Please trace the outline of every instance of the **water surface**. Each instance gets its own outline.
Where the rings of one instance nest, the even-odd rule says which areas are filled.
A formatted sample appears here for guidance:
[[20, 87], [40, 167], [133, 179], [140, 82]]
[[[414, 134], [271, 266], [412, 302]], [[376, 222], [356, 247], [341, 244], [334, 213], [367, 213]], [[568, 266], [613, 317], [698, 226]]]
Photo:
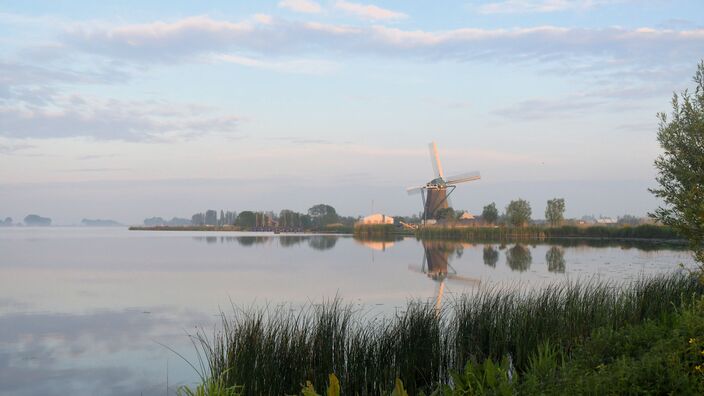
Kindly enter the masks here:
[[291, 235], [228, 233], [130, 231], [120, 228], [0, 228], [0, 395], [63, 395], [67, 394], [134, 395], [162, 395], [198, 378], [192, 369], [164, 345], [168, 345], [192, 361], [196, 360], [187, 334], [201, 328], [211, 332], [221, 309], [228, 310], [234, 305], [291, 304], [295, 306], [339, 296], [346, 301], [388, 315], [411, 299], [437, 301], [440, 291], [444, 300], [480, 287], [542, 287], [550, 283], [588, 278], [627, 282], [645, 275], [677, 270], [679, 263], [694, 264], [688, 251], [650, 245], [628, 246], [591, 246], [574, 242], [566, 244], [471, 244], [423, 242], [410, 238], [389, 242], [361, 242], [345, 236]]

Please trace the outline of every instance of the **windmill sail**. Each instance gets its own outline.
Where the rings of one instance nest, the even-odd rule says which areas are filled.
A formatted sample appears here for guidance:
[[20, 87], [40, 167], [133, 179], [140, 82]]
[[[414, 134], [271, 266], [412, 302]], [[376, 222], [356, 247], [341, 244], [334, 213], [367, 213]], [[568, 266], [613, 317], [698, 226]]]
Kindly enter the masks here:
[[446, 181], [447, 184], [457, 184], [471, 181], [478, 180], [481, 178], [480, 173], [475, 171], [476, 172], [471, 172], [460, 174], [455, 176], [449, 177]]
[[429, 143], [429, 148], [431, 160], [431, 163], [433, 167], [434, 173], [436, 178], [442, 178], [444, 177], [441, 163], [439, 157], [437, 146], [435, 142]]

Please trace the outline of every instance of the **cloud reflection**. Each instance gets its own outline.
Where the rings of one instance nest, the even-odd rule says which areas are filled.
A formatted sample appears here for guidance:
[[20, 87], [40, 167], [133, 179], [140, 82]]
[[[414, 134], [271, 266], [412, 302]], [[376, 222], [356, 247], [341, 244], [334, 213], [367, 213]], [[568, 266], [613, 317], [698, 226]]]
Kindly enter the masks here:
[[[186, 362], [178, 362], [178, 357], [158, 343], [172, 346], [189, 357], [190, 343], [183, 329], [201, 324], [210, 324], [211, 319], [203, 314], [155, 307], [148, 311], [140, 309], [116, 311], [101, 311], [84, 314], [36, 313], [14, 313], [0, 316], [0, 394], [15, 395], [55, 395], [78, 394], [122, 395], [131, 394], [150, 394], [165, 389], [166, 372], [161, 370], [168, 360], [175, 362], [172, 367], [184, 366]], [[182, 368], [172, 369], [178, 372], [175, 376], [178, 381], [191, 380], [196, 374]]]

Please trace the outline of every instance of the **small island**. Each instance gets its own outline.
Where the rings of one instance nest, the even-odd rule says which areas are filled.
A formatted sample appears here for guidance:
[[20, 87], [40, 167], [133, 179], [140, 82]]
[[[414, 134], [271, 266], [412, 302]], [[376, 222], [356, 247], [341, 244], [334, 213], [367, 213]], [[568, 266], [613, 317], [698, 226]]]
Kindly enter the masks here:
[[27, 215], [24, 219], [24, 224], [28, 226], [50, 226], [52, 222], [51, 218], [48, 218], [44, 217], [34, 214], [29, 214], [31, 215]]

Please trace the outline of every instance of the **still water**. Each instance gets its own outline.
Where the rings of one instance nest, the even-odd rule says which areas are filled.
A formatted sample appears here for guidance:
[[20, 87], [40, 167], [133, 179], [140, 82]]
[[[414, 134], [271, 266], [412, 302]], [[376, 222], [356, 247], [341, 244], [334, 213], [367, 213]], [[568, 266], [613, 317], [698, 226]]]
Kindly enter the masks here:
[[588, 278], [627, 282], [644, 275], [677, 270], [679, 264], [694, 264], [688, 251], [650, 245], [628, 246], [590, 246], [579, 242], [559, 245], [424, 243], [411, 238], [388, 242], [360, 242], [350, 237], [229, 233], [129, 231], [125, 229], [57, 228], [0, 228], [0, 395], [172, 395], [180, 384], [195, 382], [198, 374], [165, 345], [196, 363], [194, 350], [187, 335], [201, 328], [210, 334], [221, 310], [229, 311], [232, 304], [244, 306], [287, 303], [298, 306], [336, 296], [387, 315], [410, 300], [421, 299], [433, 302], [484, 287], [540, 287], [555, 282]]

